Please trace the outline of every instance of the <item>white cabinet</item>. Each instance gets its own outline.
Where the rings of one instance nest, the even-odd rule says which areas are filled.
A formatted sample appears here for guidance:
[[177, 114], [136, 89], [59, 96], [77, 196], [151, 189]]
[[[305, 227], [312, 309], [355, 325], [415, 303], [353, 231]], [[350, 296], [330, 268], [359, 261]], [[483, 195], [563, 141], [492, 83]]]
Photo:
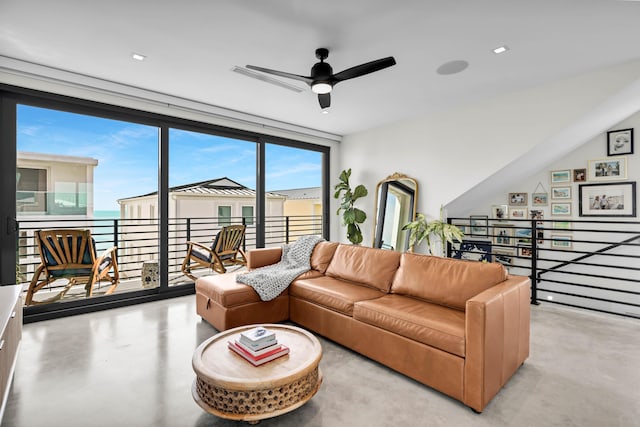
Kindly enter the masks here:
[[22, 335], [22, 301], [20, 297], [21, 289], [21, 285], [13, 285], [9, 286], [0, 286], [0, 396], [2, 399], [0, 407], [0, 423], [3, 416], [16, 363], [18, 349]]

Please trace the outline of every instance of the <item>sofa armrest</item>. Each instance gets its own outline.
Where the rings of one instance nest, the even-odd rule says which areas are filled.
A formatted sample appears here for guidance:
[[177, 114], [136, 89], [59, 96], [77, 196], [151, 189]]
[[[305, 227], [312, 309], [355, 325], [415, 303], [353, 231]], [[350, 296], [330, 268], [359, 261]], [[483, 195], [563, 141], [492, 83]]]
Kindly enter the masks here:
[[464, 383], [464, 403], [480, 413], [487, 404], [520, 366], [529, 355], [530, 323], [530, 278], [523, 276], [509, 276], [506, 280], [480, 293], [466, 302], [466, 318], [465, 335], [466, 339]]
[[247, 253], [247, 268], [251, 270], [257, 268], [269, 265], [274, 264], [280, 261], [282, 257], [282, 248], [278, 247], [268, 248], [253, 249]]

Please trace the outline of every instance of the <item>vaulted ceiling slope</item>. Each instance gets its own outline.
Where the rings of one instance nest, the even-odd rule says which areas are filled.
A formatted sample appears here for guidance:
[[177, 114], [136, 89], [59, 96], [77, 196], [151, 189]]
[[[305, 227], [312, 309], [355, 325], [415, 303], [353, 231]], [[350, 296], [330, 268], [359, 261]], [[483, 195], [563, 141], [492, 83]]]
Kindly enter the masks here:
[[[0, 5], [0, 70], [15, 67], [16, 59], [25, 64], [36, 64], [88, 76], [340, 135], [356, 133], [374, 127], [453, 108], [483, 99], [638, 59], [640, 1], [607, 0], [542, 0], [525, 2], [504, 0], [409, 0], [395, 3], [387, 0], [326, 0], [321, 3], [287, 0], [257, 1], [204, 1], [190, 0], [169, 2], [114, 0], [106, 2], [81, 2], [70, 0], [1, 0]], [[315, 95], [303, 84], [299, 93], [230, 71], [235, 67], [250, 64], [306, 75], [316, 60], [314, 50], [320, 46], [330, 49], [329, 61], [336, 71], [386, 56], [395, 56], [397, 65], [335, 87], [330, 114], [321, 114]], [[468, 61], [469, 67], [458, 74], [442, 75], [435, 72], [441, 65], [454, 60]], [[510, 49], [497, 56], [491, 49], [505, 44]], [[132, 59], [133, 52], [147, 56], [142, 62]]]

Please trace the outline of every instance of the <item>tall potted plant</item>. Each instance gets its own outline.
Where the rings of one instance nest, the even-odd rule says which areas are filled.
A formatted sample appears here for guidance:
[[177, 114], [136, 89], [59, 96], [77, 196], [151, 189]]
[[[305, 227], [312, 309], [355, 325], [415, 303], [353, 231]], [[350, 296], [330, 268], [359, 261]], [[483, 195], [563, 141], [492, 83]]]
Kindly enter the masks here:
[[[440, 219], [429, 222], [424, 214], [418, 213], [415, 220], [405, 225], [402, 230], [409, 230], [410, 233], [409, 242], [410, 249], [418, 245], [424, 240], [427, 244], [427, 253], [433, 255], [444, 256], [446, 243], [453, 243], [454, 239], [461, 242], [465, 234], [456, 226], [448, 223], [444, 220], [444, 206], [440, 207]], [[440, 253], [435, 253], [432, 239], [435, 238], [442, 245], [438, 248]]]
[[360, 244], [363, 239], [362, 233], [359, 224], [364, 223], [367, 217], [365, 212], [353, 206], [357, 200], [368, 195], [367, 189], [362, 185], [358, 185], [352, 190], [349, 181], [351, 174], [351, 168], [347, 170], [343, 170], [339, 177], [339, 182], [334, 188], [336, 191], [334, 195], [335, 200], [342, 197], [340, 206], [337, 211], [337, 215], [342, 215], [342, 222], [347, 228], [347, 239], [354, 244]]

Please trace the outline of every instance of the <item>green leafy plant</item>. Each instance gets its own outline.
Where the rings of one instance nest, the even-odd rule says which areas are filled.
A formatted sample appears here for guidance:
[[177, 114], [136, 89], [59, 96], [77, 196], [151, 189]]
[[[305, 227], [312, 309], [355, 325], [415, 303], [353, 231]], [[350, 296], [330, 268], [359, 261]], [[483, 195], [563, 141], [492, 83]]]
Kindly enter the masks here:
[[333, 198], [338, 199], [342, 197], [341, 204], [337, 211], [337, 215], [342, 215], [343, 224], [347, 227], [347, 239], [354, 244], [360, 244], [363, 239], [362, 233], [359, 224], [364, 223], [367, 217], [365, 212], [355, 207], [354, 204], [357, 200], [368, 195], [367, 189], [362, 185], [358, 185], [352, 190], [349, 181], [351, 174], [351, 168], [344, 170], [340, 173], [339, 182], [334, 188], [336, 191]]
[[445, 247], [446, 243], [453, 243], [454, 239], [461, 242], [465, 234], [455, 225], [447, 223], [444, 219], [444, 207], [440, 207], [440, 219], [429, 222], [424, 214], [418, 213], [415, 220], [403, 226], [403, 230], [407, 230], [410, 232], [409, 245], [412, 249], [423, 241], [427, 242], [427, 250], [429, 254], [433, 254], [432, 247], [432, 239], [436, 236], [441, 244], [441, 254], [445, 254]]

